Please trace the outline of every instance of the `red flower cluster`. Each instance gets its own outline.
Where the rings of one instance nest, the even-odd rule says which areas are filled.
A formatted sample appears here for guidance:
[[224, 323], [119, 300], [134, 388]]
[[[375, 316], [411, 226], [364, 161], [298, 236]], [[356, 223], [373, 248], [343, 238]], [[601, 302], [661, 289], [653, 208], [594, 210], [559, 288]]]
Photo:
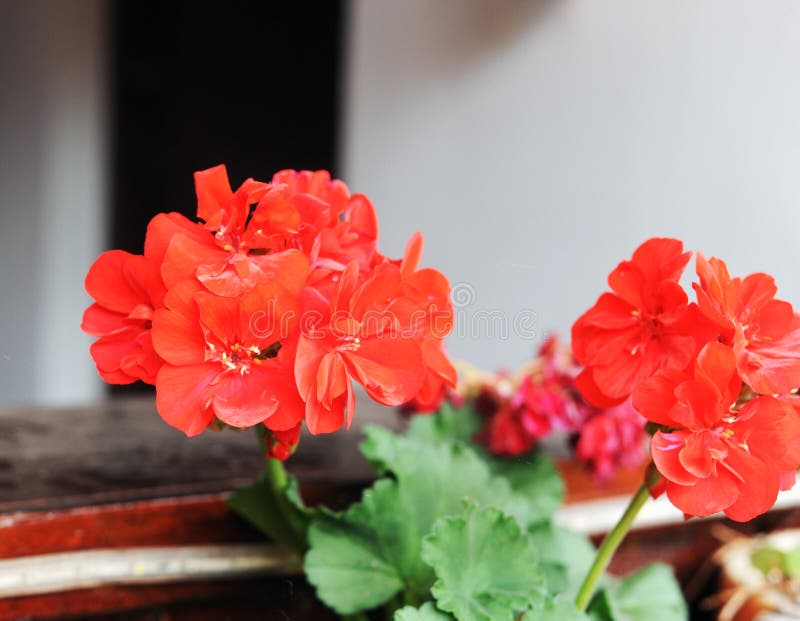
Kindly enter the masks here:
[[642, 418], [630, 407], [629, 403], [607, 409], [593, 406], [582, 398], [575, 384], [579, 369], [570, 350], [552, 337], [543, 344], [537, 356], [517, 378], [503, 376], [481, 383], [474, 399], [474, 407], [484, 416], [484, 425], [476, 440], [486, 445], [494, 455], [513, 457], [530, 452], [539, 441], [555, 431], [561, 431], [576, 437], [576, 456], [590, 465], [598, 479], [608, 478], [618, 467], [635, 465], [643, 461], [646, 436]]
[[361, 384], [372, 398], [387, 405], [399, 405], [415, 398], [427, 398], [456, 383], [456, 372], [444, 352], [442, 340], [452, 328], [453, 317], [448, 280], [437, 270], [419, 268], [423, 237], [413, 236], [402, 259], [392, 260], [377, 252], [377, 220], [371, 201], [323, 171], [281, 171], [268, 184], [249, 179], [233, 192], [224, 165], [195, 173], [198, 223], [176, 213], [159, 214], [149, 223], [143, 256], [114, 250], [101, 254], [86, 276], [86, 289], [96, 302], [85, 311], [82, 329], [98, 338], [90, 350], [103, 380], [120, 384], [139, 380], [156, 385], [158, 410], [164, 420], [191, 436], [200, 433], [215, 420], [237, 428], [265, 424], [270, 455], [284, 459], [297, 441], [302, 420], [313, 433], [333, 432], [351, 421], [355, 402], [351, 379]]
[[609, 276], [610, 293], [605, 293], [573, 326], [573, 347], [579, 361], [586, 366], [577, 383], [587, 399], [596, 404], [619, 403], [632, 395], [634, 407], [658, 428], [651, 444], [652, 459], [665, 480], [665, 490], [672, 503], [688, 515], [704, 516], [723, 511], [734, 520], [747, 521], [771, 508], [779, 490], [791, 487], [800, 461], [800, 418], [791, 398], [800, 384], [800, 320], [788, 302], [774, 299], [777, 290], [771, 276], [756, 273], [743, 279], [730, 277], [723, 261], [697, 256], [698, 281], [693, 284], [698, 301], [693, 303], [678, 282], [690, 257], [679, 240], [652, 239], [639, 246], [630, 261], [623, 261]]

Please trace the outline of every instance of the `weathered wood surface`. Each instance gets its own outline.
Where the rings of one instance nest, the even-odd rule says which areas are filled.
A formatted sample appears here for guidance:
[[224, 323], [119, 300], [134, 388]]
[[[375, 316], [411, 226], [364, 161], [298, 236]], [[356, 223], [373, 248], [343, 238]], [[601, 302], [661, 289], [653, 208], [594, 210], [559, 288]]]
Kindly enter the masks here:
[[[63, 508], [129, 500], [227, 491], [252, 482], [264, 463], [252, 433], [230, 431], [205, 433], [198, 437], [189, 439], [160, 420], [151, 398], [134, 398], [109, 402], [95, 407], [60, 410], [36, 409], [0, 409], [0, 512]], [[360, 403], [354, 430], [323, 437], [304, 436], [299, 452], [286, 464], [306, 484], [368, 481], [372, 476], [370, 466], [357, 451], [358, 427], [368, 421], [397, 426], [400, 421], [392, 410]]]

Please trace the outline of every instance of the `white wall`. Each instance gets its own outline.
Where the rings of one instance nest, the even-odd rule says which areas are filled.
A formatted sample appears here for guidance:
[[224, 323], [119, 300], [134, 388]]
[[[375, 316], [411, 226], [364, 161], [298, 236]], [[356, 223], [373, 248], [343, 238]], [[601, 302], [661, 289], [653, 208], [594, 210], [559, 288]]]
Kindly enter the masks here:
[[87, 350], [91, 340], [80, 332], [81, 313], [90, 301], [83, 290], [83, 278], [92, 260], [100, 251], [106, 228], [104, 215], [106, 159], [106, 4], [100, 0], [72, 0], [68, 2], [36, 0], [3, 2], [0, 23], [0, 254], [0, 404], [70, 404], [87, 402], [100, 396], [100, 384]]
[[398, 255], [408, 234], [421, 228], [427, 239], [426, 262], [474, 288], [475, 302], [463, 309], [462, 334], [450, 339], [451, 353], [485, 367], [516, 365], [526, 358], [536, 340], [489, 338], [486, 325], [471, 327], [477, 309], [499, 310], [512, 317], [529, 308], [538, 314], [537, 333], [552, 329], [567, 335], [570, 324], [603, 290], [606, 273], [644, 239], [652, 235], [680, 236], [690, 247], [726, 258], [733, 272], [769, 271], [775, 275], [784, 296], [800, 305], [800, 4], [794, 0], [538, 0], [352, 0], [343, 156], [345, 177], [353, 189], [370, 193], [378, 206], [384, 248]]

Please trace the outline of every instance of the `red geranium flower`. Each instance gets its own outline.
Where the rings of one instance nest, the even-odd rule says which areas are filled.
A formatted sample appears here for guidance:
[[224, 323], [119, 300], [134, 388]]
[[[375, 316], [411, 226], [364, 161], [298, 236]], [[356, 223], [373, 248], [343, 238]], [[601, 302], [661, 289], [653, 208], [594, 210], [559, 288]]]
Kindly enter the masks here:
[[697, 255], [697, 272], [701, 282], [693, 284], [700, 309], [719, 326], [723, 342], [732, 346], [736, 354], [738, 370], [745, 382], [756, 392], [762, 394], [787, 394], [800, 385], [800, 319], [794, 312], [791, 303], [775, 299], [777, 288], [772, 277], [761, 273], [752, 274], [744, 278], [731, 278], [724, 262], [716, 258], [706, 259], [701, 255]]
[[311, 433], [332, 432], [351, 421], [354, 405], [351, 378], [359, 382], [373, 399], [387, 405], [401, 405], [416, 396], [423, 382], [423, 362], [419, 343], [411, 326], [410, 308], [402, 294], [401, 270], [389, 264], [378, 266], [363, 284], [359, 284], [359, 265], [354, 260], [342, 273], [333, 299], [329, 301], [312, 288], [307, 290], [303, 316], [317, 315], [317, 326], [304, 326], [299, 340], [295, 369], [297, 386], [306, 404], [306, 422]]
[[157, 408], [164, 420], [191, 436], [201, 433], [215, 418], [233, 427], [247, 427], [263, 422], [270, 429], [281, 431], [293, 428], [303, 418], [303, 404], [294, 386], [292, 366], [294, 356], [293, 333], [299, 313], [297, 298], [275, 283], [259, 285], [239, 298], [220, 297], [203, 290], [197, 281], [186, 280], [173, 287], [165, 298], [165, 308], [156, 312], [153, 319], [153, 344], [166, 363], [157, 375]]
[[585, 368], [577, 380], [578, 386], [585, 397], [597, 406], [606, 407], [624, 401], [637, 384], [661, 370], [681, 370], [691, 363], [700, 344], [706, 341], [708, 331], [695, 305], [690, 305], [686, 294], [678, 282], [691, 253], [683, 251], [683, 244], [679, 240], [655, 238], [645, 242], [635, 251], [631, 260], [620, 263], [607, 279], [612, 292], [602, 294], [594, 306], [577, 320], [572, 329], [572, 345], [577, 359]]
[[651, 446], [654, 463], [666, 481], [666, 492], [672, 503], [688, 515], [706, 516], [723, 510], [733, 520], [746, 521], [768, 510], [774, 503], [781, 485], [791, 483], [793, 473], [800, 464], [800, 451], [796, 439], [800, 433], [800, 416], [787, 402], [770, 396], [757, 396], [741, 406], [737, 405], [742, 385], [737, 369], [734, 351], [722, 343], [711, 342], [704, 347], [698, 357], [692, 374], [671, 373], [654, 377], [643, 383], [634, 393], [634, 405], [647, 419], [671, 429], [655, 433]]
[[81, 327], [86, 333], [100, 337], [91, 347], [90, 351], [102, 379], [112, 384], [127, 384], [139, 380], [151, 384], [155, 383], [157, 373], [163, 362], [152, 347], [151, 324], [154, 311], [163, 304], [165, 288], [161, 279], [158, 262], [150, 258], [117, 250], [102, 253], [91, 267], [85, 281], [86, 291], [96, 300], [84, 313]]
[[162, 276], [168, 288], [187, 278], [197, 278], [207, 289], [220, 296], [235, 297], [261, 283], [276, 282], [296, 294], [305, 284], [309, 262], [301, 251], [291, 248], [273, 247], [275, 230], [294, 230], [299, 224], [299, 215], [293, 205], [275, 199], [270, 185], [248, 179], [233, 193], [230, 187], [225, 166], [218, 166], [195, 174], [195, 183], [198, 200], [197, 217], [205, 221], [204, 225], [197, 224], [176, 213], [157, 215], [148, 229], [147, 246], [163, 250]]
[[422, 235], [418, 231], [410, 238], [399, 266], [402, 279], [402, 293], [412, 304], [411, 319], [420, 342], [424, 371], [424, 380], [416, 399], [429, 407], [450, 389], [455, 389], [458, 379], [457, 371], [447, 356], [443, 340], [452, 330], [454, 322], [454, 312], [450, 296], [450, 284], [446, 277], [438, 270], [431, 268], [419, 268], [424, 244]]

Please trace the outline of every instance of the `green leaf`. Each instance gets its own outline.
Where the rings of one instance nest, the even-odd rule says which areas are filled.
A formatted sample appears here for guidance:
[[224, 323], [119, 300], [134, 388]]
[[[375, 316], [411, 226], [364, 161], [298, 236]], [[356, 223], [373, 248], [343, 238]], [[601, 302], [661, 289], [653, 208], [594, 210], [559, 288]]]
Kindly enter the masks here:
[[273, 540], [299, 552], [306, 551], [306, 533], [309, 523], [315, 512], [304, 505], [299, 494], [299, 485], [294, 477], [288, 476], [280, 489], [276, 491], [265, 472], [252, 485], [235, 491], [227, 501], [231, 509]]
[[316, 586], [319, 598], [341, 614], [350, 614], [380, 605], [405, 588], [400, 568], [407, 565], [401, 558], [410, 547], [402, 538], [406, 531], [401, 528], [397, 539], [387, 541], [403, 514], [394, 480], [382, 480], [365, 492], [361, 502], [353, 505], [343, 516], [322, 516], [313, 523], [309, 531], [310, 550], [305, 558], [305, 571], [310, 582]]
[[528, 532], [541, 559], [541, 565], [544, 572], [549, 594], [563, 594], [564, 598], [573, 600], [594, 559], [596, 551], [589, 538], [548, 521], [531, 527]]
[[392, 473], [416, 506], [420, 538], [428, 533], [434, 522], [440, 517], [447, 515], [459, 515], [464, 509], [463, 499], [470, 499], [484, 505], [497, 507], [517, 518], [527, 527], [533, 518], [538, 521], [527, 498], [513, 492], [508, 480], [503, 477], [492, 477], [489, 465], [474, 448], [458, 441], [439, 441], [431, 443], [395, 434], [383, 427], [369, 426], [365, 428], [366, 439], [361, 445], [362, 452], [383, 473]]
[[430, 603], [426, 603], [420, 608], [416, 608], [408, 606], [396, 611], [392, 621], [453, 621], [453, 617], [448, 614], [443, 613], [439, 611]]
[[520, 527], [516, 520], [493, 507], [472, 507], [468, 508], [463, 517], [445, 517], [438, 521], [432, 532], [423, 542], [423, 558], [433, 567], [438, 579], [431, 590], [439, 608], [452, 613], [460, 621], [515, 621], [520, 613], [544, 600], [544, 577], [538, 563], [538, 557], [529, 536]]
[[523, 616], [523, 621], [591, 621], [585, 613], [578, 611], [572, 601], [562, 600], [548, 600], [542, 608], [529, 611]]
[[473, 438], [480, 430], [483, 423], [481, 416], [470, 406], [457, 407], [446, 401], [437, 413], [430, 415], [416, 415], [412, 417], [406, 434], [410, 438], [431, 443], [449, 440], [459, 440], [470, 444]]
[[551, 518], [563, 501], [565, 490], [563, 481], [551, 460], [540, 454], [534, 453], [514, 459], [493, 457], [484, 453], [493, 475], [505, 477], [509, 482], [513, 491], [524, 500], [515, 512], [527, 524], [533, 524]]
[[680, 588], [670, 567], [662, 564], [654, 564], [643, 569], [622, 580], [609, 581], [606, 586], [599, 591], [593, 599], [589, 609], [590, 618], [595, 621], [679, 621], [688, 619], [688, 611]]
[[493, 456], [484, 447], [473, 443], [474, 436], [481, 429], [482, 417], [470, 406], [457, 408], [446, 402], [437, 414], [431, 415], [419, 415], [412, 417], [407, 433], [409, 438], [429, 443], [434, 443], [449, 440], [460, 440], [470, 445], [488, 464], [492, 473], [507, 478], [513, 490], [525, 499], [515, 513], [525, 512], [523, 522], [532, 523], [550, 518], [562, 503], [564, 496], [564, 484], [558, 472], [549, 459], [535, 452], [515, 458], [502, 458]]
[[[342, 615], [372, 608], [384, 603], [402, 589], [414, 601], [424, 601], [430, 597], [429, 589], [434, 579], [433, 571], [421, 558], [422, 538], [427, 535], [438, 518], [463, 513], [465, 498], [480, 501], [493, 497], [495, 492], [506, 499], [511, 493], [506, 481], [491, 479], [487, 465], [463, 444], [450, 442], [431, 445], [396, 436], [383, 429], [373, 428], [368, 431], [368, 441], [391, 465], [397, 480], [381, 479], [342, 515], [320, 517], [313, 523], [309, 532], [310, 550], [306, 557], [305, 566], [309, 581], [316, 586], [319, 598]], [[359, 583], [363, 575], [367, 583]]]

